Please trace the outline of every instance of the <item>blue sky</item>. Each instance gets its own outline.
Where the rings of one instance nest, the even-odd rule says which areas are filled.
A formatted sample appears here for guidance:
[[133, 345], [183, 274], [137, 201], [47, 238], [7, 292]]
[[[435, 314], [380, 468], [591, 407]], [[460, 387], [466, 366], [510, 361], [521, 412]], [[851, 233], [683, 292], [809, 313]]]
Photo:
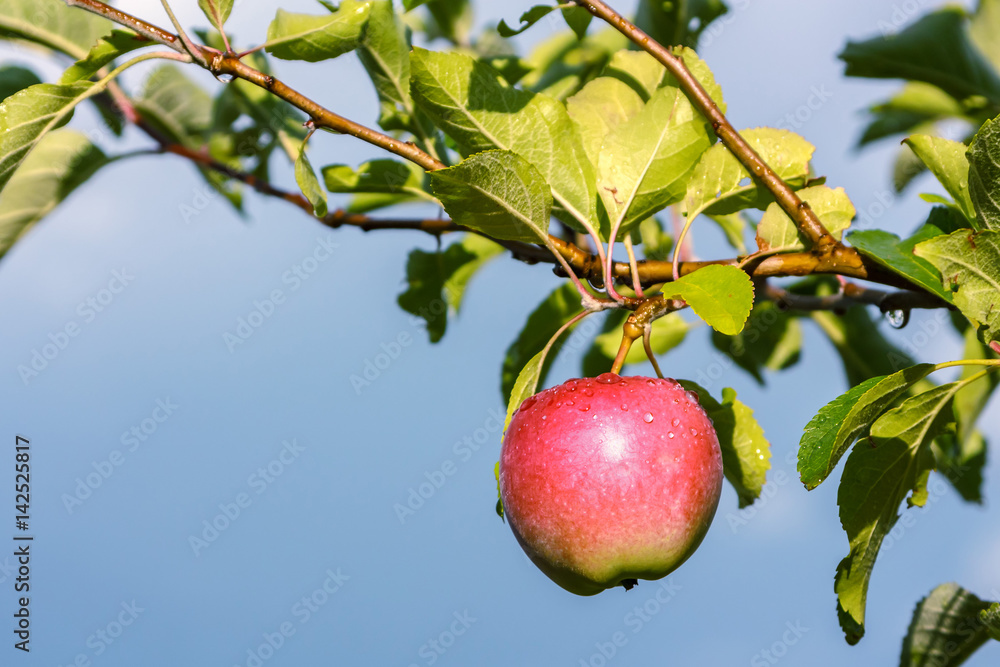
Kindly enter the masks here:
[[[752, 513], [738, 514], [735, 493], [726, 486], [714, 525], [696, 555], [666, 580], [584, 599], [562, 591], [531, 565], [495, 513], [500, 367], [504, 351], [538, 301], [559, 283], [547, 268], [499, 258], [477, 275], [443, 341], [437, 345], [395, 305], [410, 248], [433, 249], [434, 239], [414, 233], [324, 229], [287, 204], [249, 195], [247, 220], [240, 220], [220, 198], [205, 198], [201, 177], [178, 157], [143, 157], [105, 167], [0, 262], [0, 422], [3, 438], [29, 437], [32, 449], [32, 653], [1, 647], [2, 664], [47, 665], [268, 665], [534, 665], [770, 664], [762, 650], [784, 665], [894, 664], [915, 602], [939, 583], [955, 581], [984, 597], [1000, 597], [997, 465], [987, 464], [984, 507], [966, 505], [941, 481], [931, 484], [930, 503], [882, 549], [869, 593], [867, 635], [857, 647], [846, 646], [836, 620], [832, 578], [848, 544], [838, 520], [834, 479], [808, 494], [798, 482], [793, 458], [801, 429], [818, 408], [846, 388], [839, 362], [816, 328], [806, 326], [803, 361], [760, 388], [741, 370], [724, 364], [701, 329], [660, 364], [675, 378], [716, 377], [713, 393], [732, 385], [755, 411], [774, 448], [772, 480]], [[721, 84], [736, 127], [775, 125], [799, 110], [798, 131], [817, 146], [815, 170], [848, 192], [861, 212], [891, 193], [892, 140], [860, 153], [852, 149], [864, 121], [861, 110], [896, 87], [892, 82], [846, 81], [835, 56], [848, 37], [870, 37], [903, 6], [886, 0], [809, 3], [737, 1], [701, 52]], [[278, 74], [336, 111], [371, 124], [378, 107], [360, 65], [350, 56], [317, 67], [281, 62]], [[906, 328], [889, 334], [923, 361], [958, 358], [959, 342], [930, 315], [916, 314]], [[322, 134], [312, 140], [312, 164], [359, 163], [380, 153], [348, 137]], [[874, 222], [904, 234], [927, 215], [915, 192], [937, 188], [926, 176]], [[245, 0], [229, 24], [241, 45], [262, 39], [273, 3]], [[27, 385], [16, 369], [73, 322], [80, 330]], [[283, 299], [245, 342], [231, 350], [224, 337], [277, 289]], [[442, 470], [453, 470], [417, 511], [401, 519], [393, 507]], [[357, 392], [349, 379], [394, 342], [399, 352], [370, 385]], [[515, 19], [530, 2], [480, 3], [480, 20]], [[14, 600], [8, 561], [0, 555], [0, 614], [11, 626]], [[553, 368], [550, 384], [577, 375], [581, 352], [565, 351]], [[122, 0], [119, 6], [165, 25], [159, 2]], [[696, 250], [705, 257], [726, 252], [710, 230], [696, 230]], [[998, 441], [997, 408], [992, 404], [981, 420], [988, 439]], [[194, 2], [176, 8], [188, 26], [205, 23]], [[987, 645], [968, 665], [997, 664], [1000, 648]], [[552, 30], [545, 20], [521, 39], [528, 45]], [[298, 266], [313, 269], [296, 287], [283, 277]], [[29, 63], [32, 54], [3, 47], [2, 59]], [[76, 128], [99, 127], [92, 113], [74, 118]], [[313, 11], [311, 2], [282, 2], [290, 10]], [[280, 166], [276, 179], [292, 185], [290, 169]], [[128, 147], [149, 143], [130, 133]], [[200, 210], [185, 221], [182, 206]]]

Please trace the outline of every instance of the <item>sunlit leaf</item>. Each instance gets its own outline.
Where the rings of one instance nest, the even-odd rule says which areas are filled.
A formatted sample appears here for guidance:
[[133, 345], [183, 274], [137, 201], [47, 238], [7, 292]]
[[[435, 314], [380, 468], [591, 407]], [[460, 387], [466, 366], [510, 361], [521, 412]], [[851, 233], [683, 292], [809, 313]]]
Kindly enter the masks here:
[[301, 60], [309, 62], [316, 62], [337, 57], [356, 48], [361, 38], [363, 29], [371, 11], [372, 3], [353, 0], [343, 0], [337, 11], [322, 15], [315, 15], [292, 13], [279, 8], [268, 29], [266, 51], [277, 58], [288, 60]]
[[549, 186], [535, 167], [516, 153], [500, 150], [490, 150], [472, 155], [456, 166], [430, 172], [431, 187], [454, 222], [482, 232], [494, 238], [516, 241], [539, 242], [547, 236], [552, 200]]

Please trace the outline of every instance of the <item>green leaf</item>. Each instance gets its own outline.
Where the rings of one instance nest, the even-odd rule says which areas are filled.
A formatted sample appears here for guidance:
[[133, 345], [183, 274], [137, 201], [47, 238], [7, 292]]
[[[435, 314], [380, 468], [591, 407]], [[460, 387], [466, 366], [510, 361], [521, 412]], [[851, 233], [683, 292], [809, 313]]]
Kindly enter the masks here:
[[[562, 325], [581, 309], [581, 297], [572, 283], [566, 282], [548, 295], [529, 316], [525, 325], [513, 343], [508, 347], [502, 367], [501, 390], [503, 400], [508, 401], [516, 380], [529, 360], [542, 350], [548, 341]], [[555, 342], [544, 365], [538, 372], [539, 381], [543, 381], [551, 364], [566, 340], [565, 335]]]
[[871, 425], [869, 444], [855, 447], [848, 458], [838, 492], [841, 522], [849, 538], [851, 552], [838, 564], [835, 587], [838, 597], [838, 615], [849, 644], [856, 644], [864, 634], [867, 590], [877, 554], [884, 537], [897, 521], [900, 504], [909, 497], [909, 505], [923, 505], [926, 500], [926, 480], [934, 464], [930, 444], [953, 416], [946, 408], [963, 383], [954, 382], [939, 386], [905, 400], [901, 405], [886, 412]]
[[979, 617], [981, 622], [985, 624], [988, 633], [995, 640], [1000, 641], [1000, 603], [996, 602], [992, 602], [986, 610], [980, 612]]
[[30, 86], [37, 84], [42, 83], [41, 79], [31, 70], [23, 67], [9, 65], [0, 67], [0, 102], [5, 99]]
[[966, 154], [967, 147], [963, 143], [929, 135], [918, 134], [908, 137], [905, 142], [922, 162], [926, 165], [953, 198], [960, 211], [965, 215], [974, 226], [978, 226], [975, 210], [969, 193], [970, 167]]
[[676, 280], [662, 285], [662, 296], [667, 299], [682, 299], [710, 326], [723, 334], [734, 335], [742, 330], [752, 308], [754, 295], [753, 283], [745, 272], [733, 266], [723, 265], [710, 265], [701, 268]]
[[994, 67], [1000, 70], [1000, 3], [996, 0], [980, 0], [972, 17], [969, 26], [969, 37], [981, 53], [987, 57]]
[[328, 212], [326, 194], [319, 182], [306, 154], [306, 142], [302, 142], [294, 167], [295, 179], [300, 189], [312, 206], [314, 214], [318, 217], [323, 217]]
[[[436, 199], [423, 189], [424, 171], [414, 164], [390, 159], [378, 159], [360, 164], [356, 170], [348, 165], [327, 165], [321, 170], [326, 188], [330, 193], [376, 193], [403, 197], [402, 201], [410, 201], [418, 199], [437, 203]], [[352, 207], [348, 210], [358, 210]]]
[[933, 265], [913, 255], [911, 247], [901, 247], [900, 239], [894, 234], [881, 230], [856, 230], [848, 235], [848, 241], [863, 254], [881, 265], [950, 303], [952, 299], [951, 292], [944, 289]]
[[470, 43], [470, 32], [473, 26], [473, 10], [469, 0], [430, 0], [425, 3], [433, 20], [425, 28], [427, 39], [431, 41], [437, 38], [443, 38], [460, 47], [467, 48]]
[[506, 20], [501, 20], [497, 28], [498, 33], [503, 37], [508, 38], [519, 34], [525, 31], [558, 7], [554, 5], [535, 5], [523, 13], [519, 19], [520, 25], [516, 30], [507, 25]]
[[24, 161], [9, 181], [9, 185], [0, 195], [0, 257], [37, 222], [64, 200], [72, 191], [108, 162], [107, 157], [82, 134], [71, 130], [62, 130], [51, 133], [42, 139], [34, 150]]
[[[587, 376], [596, 376], [609, 370], [616, 356], [622, 340], [622, 326], [628, 315], [627, 311], [617, 310], [608, 316], [605, 325], [583, 358], [582, 375]], [[650, 347], [656, 355], [664, 354], [682, 343], [690, 327], [678, 313], [671, 313], [653, 322], [650, 337]], [[640, 341], [630, 347], [624, 362], [625, 366], [646, 362], [648, 358]]]
[[[652, 56], [644, 51], [635, 51], [624, 49], [613, 53], [608, 63], [601, 73], [601, 78], [609, 78], [619, 80], [627, 85], [640, 96], [643, 103], [648, 102], [658, 88], [673, 81], [664, 66]], [[701, 62], [702, 76], [708, 68]], [[692, 64], [696, 61], [689, 54]]]
[[[807, 187], [798, 192], [799, 197], [809, 204], [829, 233], [835, 238], [839, 240], [843, 232], [849, 225], [855, 214], [855, 209], [843, 188], [830, 189], [827, 185]], [[807, 249], [806, 240], [802, 238], [794, 223], [775, 201], [768, 206], [758, 225], [757, 232], [757, 242], [761, 251], [801, 251]]]
[[134, 104], [146, 120], [154, 125], [174, 142], [190, 147], [199, 147], [203, 142], [203, 136], [212, 123], [212, 97], [183, 73], [180, 67], [170, 64], [161, 65], [150, 72], [141, 91], [134, 99]]
[[670, 260], [673, 246], [673, 237], [668, 233], [664, 231], [662, 223], [657, 218], [651, 217], [640, 223], [638, 231], [640, 236], [643, 254], [646, 259], [665, 261]]
[[848, 386], [852, 386], [867, 379], [882, 375], [887, 375], [914, 364], [913, 359], [886, 339], [864, 306], [859, 305], [848, 309], [842, 316], [829, 311], [813, 311], [808, 315], [820, 328], [834, 346], [842, 361]]
[[720, 0], [691, 0], [680, 2], [664, 2], [660, 0], [640, 0], [635, 23], [648, 34], [662, 44], [678, 46], [682, 45], [695, 48], [701, 34], [710, 23], [728, 11], [726, 4]]
[[[702, 211], [717, 215], [730, 214], [749, 207], [764, 209], [774, 200], [766, 189], [758, 187], [748, 171], [725, 146], [720, 143], [712, 146], [701, 157], [688, 183], [684, 203], [685, 210], [689, 216]], [[814, 146], [798, 135], [787, 130], [768, 128], [745, 129], [740, 133], [778, 176], [787, 182], [804, 184], [809, 175], [809, 163], [815, 150]]]
[[722, 402], [715, 400], [707, 390], [693, 382], [678, 380], [684, 388], [697, 394], [700, 403], [713, 423], [718, 437], [723, 461], [724, 475], [737, 492], [739, 507], [743, 508], [751, 504], [759, 497], [766, 480], [766, 473], [770, 468], [771, 450], [763, 431], [753, 415], [753, 410], [737, 399], [735, 390], [727, 387], [722, 390]]
[[725, 236], [726, 240], [739, 255], [744, 255], [748, 254], [745, 242], [745, 237], [748, 226], [746, 217], [739, 212], [722, 215], [712, 215], [706, 216], [711, 220], [718, 225]]
[[[154, 69], [147, 76], [143, 88], [133, 100], [133, 104], [147, 122], [173, 142], [197, 150], [206, 150], [216, 159], [234, 168], [243, 168], [236, 146], [230, 144], [227, 150], [225, 140], [233, 134], [229, 131], [223, 131], [213, 136], [211, 132], [213, 121], [213, 98], [185, 74], [180, 67], [167, 63]], [[199, 171], [208, 184], [221, 194], [240, 211], [242, 201], [241, 184], [213, 170], [199, 166]], [[280, 134], [279, 123], [281, 116], [274, 114], [269, 118], [266, 126], [268, 132]], [[297, 144], [292, 153], [293, 159], [297, 158]], [[235, 82], [227, 90], [236, 87]]]
[[544, 240], [547, 234], [552, 204], [550, 189], [539, 171], [525, 159], [513, 152], [502, 150], [490, 150], [472, 155], [456, 166], [430, 172], [432, 190], [455, 222], [498, 239], [534, 243]]
[[968, 230], [961, 230], [951, 234], [934, 237], [915, 246], [914, 253], [934, 265], [941, 274], [945, 288], [954, 290], [953, 299], [955, 305], [979, 330], [987, 342], [1000, 337], [1000, 232], [988, 231], [974, 233]]
[[997, 118], [985, 122], [976, 134], [968, 151], [967, 156], [969, 164], [968, 175], [968, 188], [972, 203], [978, 216], [978, 225], [974, 215], [972, 219], [974, 226], [996, 231], [1000, 231], [1000, 173], [1000, 123]]
[[578, 129], [583, 143], [584, 151], [593, 165], [598, 163], [602, 147], [613, 129], [620, 126], [643, 109], [644, 103], [643, 98], [627, 84], [616, 78], [602, 76], [590, 81], [577, 93], [567, 99], [566, 104], [568, 114]]
[[965, 11], [957, 7], [948, 7], [924, 16], [898, 34], [870, 39], [863, 42], [849, 42], [839, 57], [847, 63], [845, 75], [874, 78], [895, 78], [926, 82], [940, 88], [960, 101], [975, 96], [983, 96], [997, 104], [1000, 99], [1000, 79], [991, 66], [971, 44], [965, 29]]
[[[711, 146], [715, 138], [702, 115], [693, 106], [673, 80], [656, 90], [641, 111], [613, 129], [605, 139], [597, 165], [599, 193], [613, 227], [621, 220], [622, 235], [647, 217], [682, 199], [694, 166], [701, 154]], [[721, 93], [707, 67], [691, 50], [685, 50], [682, 56], [696, 77], [721, 106]]]
[[580, 221], [596, 221], [596, 198], [593, 169], [584, 152], [581, 140], [563, 104], [550, 97], [512, 88], [491, 67], [462, 54], [433, 52], [414, 47], [411, 57], [412, 94], [417, 105], [429, 115], [437, 125], [457, 143], [464, 155], [496, 148], [515, 152], [534, 166], [551, 188], [554, 199], [568, 214], [567, 221], [579, 231], [585, 231]]
[[424, 319], [430, 341], [436, 344], [443, 336], [446, 329], [449, 312], [457, 314], [460, 310], [466, 287], [472, 276], [491, 259], [503, 251], [500, 245], [474, 234], [467, 234], [459, 241], [451, 244], [443, 251], [429, 253], [418, 249], [411, 252], [407, 264], [407, 290], [398, 296], [398, 303], [407, 312]]
[[797, 467], [803, 484], [810, 490], [821, 484], [833, 470], [842, 456], [855, 441], [866, 434], [875, 420], [916, 383], [926, 377], [935, 367], [931, 364], [920, 364], [889, 375], [871, 378], [855, 386], [823, 407], [808, 423], [800, 440]]
[[79, 60], [65, 71], [60, 80], [60, 84], [69, 84], [92, 77], [102, 68], [124, 54], [151, 44], [150, 40], [140, 36], [129, 30], [115, 30], [101, 38], [85, 57]]
[[355, 0], [343, 0], [337, 11], [321, 16], [292, 13], [279, 9], [268, 29], [266, 47], [267, 52], [279, 59], [313, 62], [334, 58], [355, 49], [360, 40], [372, 6], [371, 2], [359, 2]]
[[588, 12], [585, 8], [578, 6], [568, 6], [562, 5], [561, 10], [562, 16], [567, 24], [580, 41], [586, 37], [587, 30], [594, 16]]
[[802, 334], [798, 318], [783, 311], [772, 301], [761, 301], [756, 304], [750, 314], [743, 331], [730, 337], [713, 330], [712, 341], [714, 346], [732, 358], [736, 364], [748, 372], [760, 384], [765, 384], [762, 369], [777, 371], [793, 366], [799, 359], [802, 343]]
[[[894, 189], [897, 193], [901, 193], [915, 178], [923, 173], [927, 170], [926, 166], [920, 161], [908, 146], [902, 145], [899, 149], [893, 164], [892, 176]], [[918, 126], [923, 130], [933, 130], [933, 126], [922, 125]]]
[[84, 58], [93, 44], [103, 35], [108, 34], [114, 26], [110, 20], [78, 8], [70, 8], [61, 0], [5, 0], [0, 6], [0, 37], [17, 37], [59, 51], [75, 59]]
[[522, 368], [515, 381], [509, 398], [504, 428], [505, 432], [514, 414], [525, 399], [537, 393], [538, 386], [542, 380], [543, 368], [545, 360], [542, 355], [544, 348], [534, 355]]
[[[955, 429], [942, 434], [935, 443], [934, 452], [938, 469], [948, 480], [965, 501], [982, 503], [983, 472], [986, 462], [986, 443], [982, 435], [976, 428], [976, 422], [1000, 381], [996, 373], [990, 373], [970, 383], [954, 400]], [[962, 356], [966, 359], [978, 359], [993, 358], [992, 352], [977, 338], [975, 329], [967, 326], [964, 333], [965, 345]], [[971, 365], [963, 365], [959, 380], [967, 380], [980, 371], [982, 367]]]
[[[959, 427], [959, 436], [964, 437], [972, 434], [975, 424], [1000, 381], [1000, 377], [992, 373], [971, 383], [955, 401], [955, 414]], [[970, 326], [964, 333], [965, 348], [962, 355], [964, 359], [988, 359], [995, 358], [991, 350], [978, 339], [974, 330]], [[978, 372], [979, 368], [972, 365], [967, 365], [962, 367], [960, 379], [965, 380]]]
[[865, 130], [858, 144], [862, 145], [893, 134], [915, 131], [917, 127], [944, 118], [965, 116], [965, 110], [959, 102], [936, 86], [916, 81], [906, 82], [902, 89], [887, 101], [873, 106], [870, 110], [874, 118]]
[[415, 129], [415, 109], [410, 92], [410, 68], [409, 45], [404, 24], [395, 13], [391, 0], [378, 0], [373, 3], [369, 19], [364, 29], [358, 51], [358, 56], [373, 82], [380, 102], [379, 125], [385, 130]]
[[80, 82], [64, 86], [43, 83], [31, 86], [20, 91], [0, 103], [0, 192], [4, 189], [14, 172], [33, 148], [46, 133], [67, 123], [75, 107], [96, 91], [97, 85], [89, 82]]
[[234, 2], [233, 0], [198, 0], [198, 4], [205, 15], [215, 28], [222, 34], [223, 28], [231, 13]]
[[926, 597], [917, 604], [903, 644], [899, 667], [922, 667], [931, 665], [943, 667], [957, 667], [990, 638], [988, 628], [981, 622], [981, 617], [991, 605], [954, 583], [946, 583], [938, 586]]
[[983, 500], [982, 490], [983, 474], [987, 458], [987, 445], [980, 431], [974, 430], [963, 436], [959, 436], [957, 427], [944, 432], [935, 440], [933, 451], [935, 458], [935, 467], [949, 482], [960, 496], [967, 502], [982, 504]]
[[562, 101], [579, 91], [585, 83], [601, 73], [615, 53], [629, 47], [629, 41], [614, 29], [604, 29], [587, 35], [582, 41], [569, 32], [559, 31], [536, 46], [524, 60], [533, 70], [521, 82], [524, 88], [549, 95]]

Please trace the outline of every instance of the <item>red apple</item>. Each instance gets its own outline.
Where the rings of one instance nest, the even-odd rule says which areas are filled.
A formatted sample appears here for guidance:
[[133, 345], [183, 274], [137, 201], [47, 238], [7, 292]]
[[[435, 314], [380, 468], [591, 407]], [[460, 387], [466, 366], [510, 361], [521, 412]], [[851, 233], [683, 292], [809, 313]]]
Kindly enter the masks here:
[[639, 579], [659, 579], [677, 568], [699, 546], [716, 512], [724, 473], [716, 431], [694, 393], [686, 392], [675, 380], [620, 376], [608, 372], [596, 378], [573, 379], [526, 399], [512, 418], [504, 437], [500, 459], [500, 492], [505, 514], [516, 538], [530, 559], [551, 579], [570, 592], [589, 596], [620, 584], [629, 589]]

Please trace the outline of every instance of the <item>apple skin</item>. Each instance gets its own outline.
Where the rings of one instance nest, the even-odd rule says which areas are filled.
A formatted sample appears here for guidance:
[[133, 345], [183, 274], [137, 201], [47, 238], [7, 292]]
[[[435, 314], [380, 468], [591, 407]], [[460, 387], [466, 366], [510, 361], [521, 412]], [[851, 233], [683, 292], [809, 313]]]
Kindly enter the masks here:
[[527, 398], [513, 416], [502, 442], [499, 482], [505, 517], [522, 549], [543, 572], [563, 588], [578, 595], [593, 595], [620, 584], [629, 589], [636, 579], [659, 579], [673, 571], [697, 549], [713, 520], [720, 496], [723, 476], [722, 459], [715, 428], [693, 393], [686, 392], [675, 380], [605, 374], [596, 378], [574, 379]]

